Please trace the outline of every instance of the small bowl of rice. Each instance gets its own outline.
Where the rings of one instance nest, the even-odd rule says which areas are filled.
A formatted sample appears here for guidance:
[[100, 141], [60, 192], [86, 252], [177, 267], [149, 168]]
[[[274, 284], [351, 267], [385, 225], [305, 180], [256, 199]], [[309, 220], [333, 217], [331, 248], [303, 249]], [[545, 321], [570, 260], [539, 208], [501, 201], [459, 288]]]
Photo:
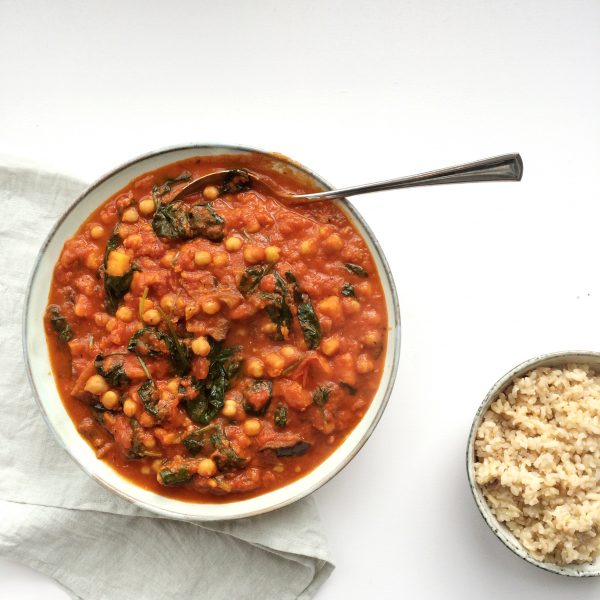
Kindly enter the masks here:
[[567, 352], [544, 355], [522, 363], [504, 376], [490, 390], [475, 416], [468, 441], [467, 464], [469, 482], [477, 505], [485, 521], [501, 541], [520, 557], [541, 568], [558, 574], [579, 577], [600, 575], [600, 352]]

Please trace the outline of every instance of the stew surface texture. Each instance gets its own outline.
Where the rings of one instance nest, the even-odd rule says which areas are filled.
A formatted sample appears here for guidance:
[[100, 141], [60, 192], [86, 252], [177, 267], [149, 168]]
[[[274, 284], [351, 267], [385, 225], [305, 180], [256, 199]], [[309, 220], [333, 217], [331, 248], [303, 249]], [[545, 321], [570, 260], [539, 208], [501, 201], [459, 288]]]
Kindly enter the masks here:
[[[232, 501], [271, 491], [305, 475], [332, 453], [364, 415], [379, 385], [386, 348], [387, 324], [385, 299], [375, 265], [366, 244], [340, 209], [328, 201], [298, 207], [281, 204], [264, 187], [247, 182], [243, 168], [258, 174], [272, 186], [297, 193], [315, 191], [288, 172], [273, 172], [265, 155], [226, 155], [188, 159], [140, 176], [98, 208], [64, 246], [53, 275], [44, 325], [57, 387], [71, 418], [98, 456], [136, 484], [164, 495], [192, 502]], [[170, 197], [188, 181], [219, 169], [242, 169], [236, 177], [171, 203]]]

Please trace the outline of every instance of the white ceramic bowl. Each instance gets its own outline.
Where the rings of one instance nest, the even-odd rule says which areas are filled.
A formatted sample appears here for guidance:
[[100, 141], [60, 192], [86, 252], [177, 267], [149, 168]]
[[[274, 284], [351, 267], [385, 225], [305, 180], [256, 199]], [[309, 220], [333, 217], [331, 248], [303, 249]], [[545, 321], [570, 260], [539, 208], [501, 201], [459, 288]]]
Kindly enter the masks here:
[[600, 576], [600, 558], [592, 564], [559, 565], [540, 561], [531, 556], [509, 529], [495, 517], [487, 503], [480, 487], [476, 482], [474, 465], [475, 461], [475, 440], [478, 429], [490, 405], [496, 400], [500, 393], [510, 387], [514, 379], [519, 378], [537, 367], [561, 367], [569, 363], [588, 364], [597, 371], [600, 371], [600, 353], [580, 351], [570, 351], [547, 354], [525, 361], [510, 371], [494, 384], [476, 413], [469, 436], [467, 451], [467, 468], [469, 483], [476, 503], [485, 521], [498, 538], [513, 552], [530, 563], [544, 570], [563, 575], [578, 577]]
[[381, 417], [390, 396], [397, 369], [400, 341], [400, 314], [395, 287], [388, 264], [372, 232], [357, 211], [345, 200], [335, 201], [364, 238], [374, 258], [382, 283], [386, 301], [388, 323], [387, 352], [380, 386], [366, 414], [342, 444], [319, 466], [302, 478], [286, 486], [253, 498], [227, 503], [189, 503], [159, 495], [136, 485], [121, 476], [105, 462], [96, 458], [93, 451], [80, 435], [65, 409], [57, 391], [53, 377], [43, 327], [43, 321], [53, 269], [65, 241], [71, 237], [90, 213], [112, 195], [140, 175], [170, 163], [195, 156], [229, 154], [260, 153], [271, 157], [272, 167], [290, 169], [299, 177], [313, 182], [321, 189], [332, 189], [325, 181], [307, 169], [287, 159], [250, 148], [220, 145], [194, 145], [170, 148], [142, 156], [114, 170], [89, 187], [74, 203], [57, 223], [42, 246], [31, 277], [26, 300], [23, 328], [24, 351], [28, 376], [37, 401], [47, 423], [63, 447], [87, 474], [118, 495], [142, 507], [167, 517], [189, 520], [216, 520], [246, 517], [264, 513], [286, 505], [311, 493], [337, 474], [356, 454], [367, 440]]

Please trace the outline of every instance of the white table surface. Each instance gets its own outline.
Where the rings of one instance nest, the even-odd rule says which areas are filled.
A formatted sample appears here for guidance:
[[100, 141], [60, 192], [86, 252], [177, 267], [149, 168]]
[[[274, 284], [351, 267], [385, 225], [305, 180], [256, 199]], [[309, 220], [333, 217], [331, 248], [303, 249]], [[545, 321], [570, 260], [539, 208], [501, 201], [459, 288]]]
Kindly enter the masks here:
[[[541, 572], [510, 553], [486, 528], [470, 497], [463, 455], [471, 419], [493, 381], [522, 360], [551, 350], [600, 348], [600, 200], [597, 181], [600, 164], [600, 1], [415, 1], [207, 2], [109, 1], [86, 3], [64, 0], [28, 2], [0, 1], [0, 155], [18, 157], [89, 180], [137, 154], [184, 141], [238, 143], [280, 151], [306, 164], [334, 183], [348, 185], [431, 169], [518, 150], [525, 162], [524, 181], [389, 192], [354, 200], [381, 242], [396, 277], [403, 323], [400, 369], [391, 403], [371, 440], [348, 468], [316, 494], [337, 569], [318, 595], [319, 600], [390, 598], [587, 599], [600, 595], [600, 580], [573, 580]], [[0, 561], [1, 598], [60, 600], [69, 596], [52, 581], [10, 561]]]

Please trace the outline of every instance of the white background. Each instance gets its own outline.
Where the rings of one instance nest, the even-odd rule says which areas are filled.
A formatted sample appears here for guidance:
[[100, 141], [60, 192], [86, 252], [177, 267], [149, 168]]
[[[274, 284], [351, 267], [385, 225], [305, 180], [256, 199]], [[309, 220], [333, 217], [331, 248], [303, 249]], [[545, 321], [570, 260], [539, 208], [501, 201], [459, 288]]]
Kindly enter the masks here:
[[[472, 417], [491, 384], [514, 365], [536, 354], [563, 349], [600, 349], [600, 194], [600, 1], [516, 1], [257, 1], [13, 2], [0, 0], [0, 154], [24, 159], [89, 180], [140, 153], [185, 141], [239, 143], [282, 152], [309, 166], [336, 185], [347, 185], [418, 172], [512, 151], [521, 152], [526, 170], [522, 183], [479, 184], [388, 192], [354, 200], [383, 245], [396, 279], [403, 321], [401, 363], [391, 403], [371, 440], [348, 468], [316, 494], [337, 569], [318, 595], [319, 600], [381, 598], [588, 599], [600, 595], [600, 580], [573, 580], [541, 572], [510, 553], [486, 528], [469, 494], [464, 465], [465, 444]], [[9, 561], [0, 561], [0, 597], [56, 600], [68, 597], [54, 582]]]

